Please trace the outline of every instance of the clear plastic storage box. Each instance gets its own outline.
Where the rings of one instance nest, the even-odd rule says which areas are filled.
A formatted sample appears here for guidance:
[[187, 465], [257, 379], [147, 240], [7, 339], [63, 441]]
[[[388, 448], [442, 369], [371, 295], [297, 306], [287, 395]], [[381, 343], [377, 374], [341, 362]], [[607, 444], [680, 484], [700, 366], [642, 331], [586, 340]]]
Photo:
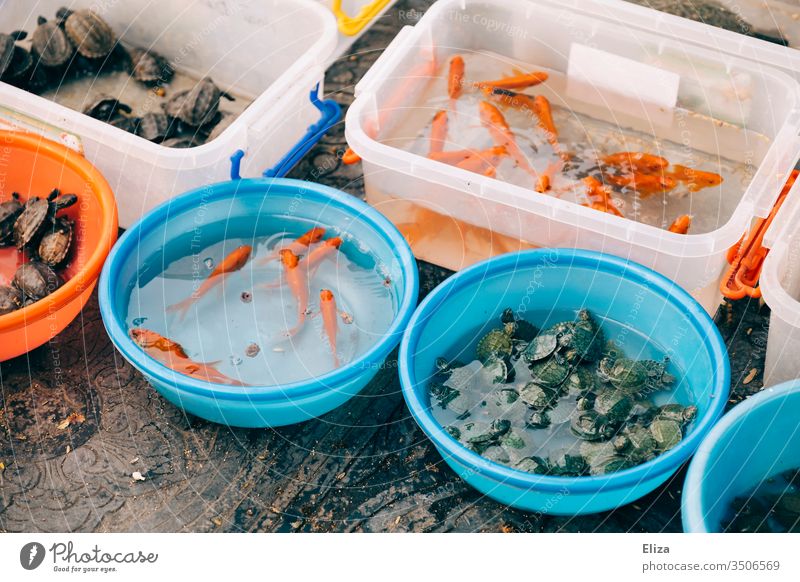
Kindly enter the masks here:
[[337, 105], [321, 99], [324, 69], [338, 43], [336, 21], [330, 10], [314, 0], [199, 0], [188, 3], [181, 0], [127, 0], [123, 2], [94, 2], [90, 0], [39, 0], [34, 3], [23, 0], [3, 0], [0, 15], [0, 30], [24, 29], [32, 33], [40, 14], [52, 20], [58, 8], [67, 3], [71, 9], [91, 8], [109, 23], [124, 45], [151, 49], [169, 59], [177, 71], [196, 78], [210, 76], [219, 86], [249, 105], [218, 137], [202, 145], [186, 149], [174, 149], [150, 142], [50, 100], [0, 82], [0, 104], [7, 125], [18, 119], [21, 129], [48, 123], [69, 136], [87, 158], [105, 175], [116, 195], [121, 226], [126, 227], [150, 209], [177, 194], [207, 184], [227, 179], [231, 176], [231, 156], [240, 150], [245, 154], [236, 156], [242, 176], [282, 175], [340, 115]]
[[[729, 248], [738, 241], [755, 217], [767, 217], [800, 151], [800, 88], [791, 74], [795, 51], [624, 2], [601, 0], [438, 0], [414, 27], [405, 27], [355, 89], [356, 99], [346, 115], [346, 138], [351, 148], [362, 158], [367, 199], [402, 229], [419, 258], [456, 270], [491, 255], [529, 247], [573, 247], [607, 252], [642, 263], [668, 276], [690, 291], [710, 313], [715, 311], [720, 301], [719, 281]], [[526, 188], [440, 163], [395, 146], [417, 130], [415, 115], [430, 119], [432, 108], [419, 112], [419, 96], [444, 79], [441, 72], [453, 54], [470, 55], [485, 51], [508, 63], [508, 70], [522, 62], [550, 72], [550, 80], [532, 91], [549, 91], [550, 101], [572, 113], [613, 122], [618, 127], [654, 137], [679, 149], [688, 141], [694, 154], [713, 160], [729, 160], [747, 169], [727, 184], [724, 194], [697, 192], [689, 211], [702, 227], [687, 235], [675, 234], [657, 226], [614, 216]]]

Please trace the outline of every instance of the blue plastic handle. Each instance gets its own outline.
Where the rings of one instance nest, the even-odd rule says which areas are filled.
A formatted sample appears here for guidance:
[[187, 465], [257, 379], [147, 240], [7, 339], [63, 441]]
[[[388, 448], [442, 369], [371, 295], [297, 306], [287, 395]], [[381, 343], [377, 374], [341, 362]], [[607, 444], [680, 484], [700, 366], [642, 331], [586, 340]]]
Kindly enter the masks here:
[[[321, 113], [320, 120], [308, 127], [307, 131], [293, 147], [271, 168], [266, 169], [263, 173], [263, 177], [283, 177], [320, 139], [341, 117], [341, 109], [338, 103], [330, 99], [319, 99], [319, 85], [318, 83], [310, 93], [310, 101]], [[241, 179], [240, 172], [241, 161], [246, 152], [240, 149], [231, 156], [231, 180]]]

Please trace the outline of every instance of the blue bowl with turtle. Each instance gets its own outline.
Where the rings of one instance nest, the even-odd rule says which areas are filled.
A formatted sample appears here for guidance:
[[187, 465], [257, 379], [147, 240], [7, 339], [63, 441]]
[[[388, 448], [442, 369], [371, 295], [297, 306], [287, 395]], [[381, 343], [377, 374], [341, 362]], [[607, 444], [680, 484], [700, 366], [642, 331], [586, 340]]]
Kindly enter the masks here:
[[661, 485], [687, 461], [721, 415], [730, 389], [729, 362], [724, 342], [706, 311], [680, 286], [644, 266], [602, 253], [569, 249], [538, 249], [494, 257], [457, 273], [431, 292], [414, 313], [401, 342], [399, 363], [402, 391], [412, 415], [451, 468], [478, 491], [509, 507], [557, 515], [578, 515], [609, 510], [638, 499]]
[[[739, 404], [726, 414], [702, 442], [688, 470], [682, 493], [682, 519], [684, 531], [694, 533], [714, 533], [726, 531], [769, 531], [770, 520], [781, 507], [770, 504], [768, 517], [756, 507], [751, 508], [751, 516], [743, 516], [746, 521], [733, 521], [737, 498], [747, 500], [751, 504], [764, 493], [769, 494], [767, 483], [788, 472], [800, 470], [800, 425], [797, 420], [800, 407], [800, 380], [793, 380], [764, 390]], [[792, 511], [795, 517], [799, 514], [795, 507]], [[795, 478], [795, 486], [800, 485]]]

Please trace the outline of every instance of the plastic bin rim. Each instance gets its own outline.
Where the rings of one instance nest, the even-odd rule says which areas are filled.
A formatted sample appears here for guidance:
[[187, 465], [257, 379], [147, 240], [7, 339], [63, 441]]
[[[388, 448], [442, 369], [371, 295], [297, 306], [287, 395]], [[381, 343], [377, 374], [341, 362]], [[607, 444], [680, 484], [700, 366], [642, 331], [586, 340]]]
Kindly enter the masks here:
[[117, 208], [111, 188], [100, 172], [81, 155], [64, 145], [52, 141], [38, 134], [16, 131], [0, 130], [0, 142], [7, 147], [21, 147], [35, 153], [58, 160], [78, 174], [89, 184], [100, 208], [101, 216], [101, 233], [99, 242], [79, 271], [59, 288], [42, 300], [0, 317], [0, 331], [7, 331], [23, 327], [28, 323], [61, 308], [73, 300], [87, 289], [100, 274], [105, 259], [116, 239], [118, 229]]
[[[109, 255], [100, 278], [99, 297], [101, 316], [114, 345], [130, 362], [148, 377], [174, 387], [177, 391], [223, 400], [272, 400], [303, 397], [337, 390], [336, 385], [341, 385], [380, 365], [398, 342], [412, 314], [418, 293], [418, 270], [411, 250], [404, 238], [388, 220], [361, 200], [330, 187], [300, 180], [281, 178], [246, 178], [209, 185], [191, 190], [163, 203], [147, 214], [123, 234]], [[131, 340], [126, 331], [127, 326], [117, 309], [117, 298], [112, 296], [115, 283], [121, 275], [122, 267], [141, 238], [148, 236], [172, 216], [181, 214], [195, 207], [197, 195], [202, 194], [220, 200], [239, 195], [249, 196], [279, 194], [292, 196], [299, 189], [315, 201], [350, 211], [354, 218], [365, 223], [383, 237], [394, 253], [404, 277], [399, 307], [393, 322], [382, 338], [360, 357], [346, 365], [320, 376], [286, 384], [238, 386], [211, 383], [177, 373], [149, 356]]]
[[[558, 248], [554, 249], [534, 249], [503, 255], [480, 262], [447, 279], [429, 294], [414, 313], [401, 342], [398, 360], [402, 391], [413, 417], [444, 455], [451, 457], [481, 475], [522, 488], [558, 492], [565, 488], [577, 492], [586, 492], [625, 488], [657, 475], [674, 471], [691, 456], [693, 450], [720, 416], [728, 397], [730, 386], [730, 367], [724, 342], [710, 317], [694, 298], [677, 285], [658, 273], [641, 265], [599, 252]], [[699, 419], [693, 431], [674, 448], [650, 461], [629, 469], [602, 476], [570, 477], [540, 476], [507, 467], [488, 460], [464, 447], [451, 437], [432, 416], [428, 407], [416, 394], [416, 378], [410, 362], [425, 324], [421, 323], [458, 288], [468, 287], [478, 280], [504, 273], [512, 269], [535, 263], [553, 251], [559, 252], [554, 265], [599, 268], [623, 278], [632, 278], [647, 285], [667, 299], [680, 304], [704, 339], [704, 346], [710, 353], [712, 360], [722, 363], [716, 382], [709, 389], [712, 395], [709, 407]]]
[[[769, 387], [739, 403], [723, 416], [703, 440], [690, 464], [684, 484], [681, 505], [681, 511], [684, 530], [695, 532], [706, 532], [705, 519], [702, 513], [702, 500], [699, 492], [703, 489], [704, 472], [711, 455], [719, 440], [727, 431], [744, 420], [745, 416], [753, 410], [770, 401], [777, 400], [794, 393], [800, 393], [800, 378], [784, 382], [773, 387]], [[688, 490], [698, 492], [689, 498]]]

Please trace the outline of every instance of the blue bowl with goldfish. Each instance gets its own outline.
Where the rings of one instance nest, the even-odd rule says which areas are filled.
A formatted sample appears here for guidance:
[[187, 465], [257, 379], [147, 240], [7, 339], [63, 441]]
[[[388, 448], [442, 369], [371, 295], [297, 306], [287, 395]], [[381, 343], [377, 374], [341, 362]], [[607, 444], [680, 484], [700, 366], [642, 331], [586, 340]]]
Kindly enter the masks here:
[[[694, 533], [782, 531], [770, 523], [776, 518], [780, 519], [780, 500], [776, 504], [777, 494], [787, 491], [786, 481], [781, 479], [787, 472], [794, 473], [794, 499], [798, 498], [800, 486], [800, 425], [797, 420], [800, 407], [800, 379], [767, 388], [737, 405], [722, 418], [702, 443], [690, 465], [683, 488], [681, 513], [684, 531]], [[795, 505], [791, 512], [795, 527], [800, 527], [800, 512]]]
[[[403, 394], [412, 415], [451, 468], [475, 489], [507, 506], [554, 515], [578, 515], [608, 510], [638, 499], [661, 485], [687, 461], [722, 413], [730, 388], [730, 366], [724, 342], [705, 310], [678, 285], [644, 266], [602, 253], [568, 249], [539, 249], [498, 256], [463, 270], [437, 287], [417, 308], [400, 343], [399, 366]], [[586, 394], [604, 383], [593, 376], [602, 372], [621, 387], [626, 376], [615, 376], [616, 365], [635, 359], [657, 367], [664, 387], [637, 393], [637, 424], [624, 427], [624, 433], [577, 432], [585, 418], [599, 418], [599, 395], [593, 404]], [[533, 380], [524, 376], [542, 364], [576, 366], [557, 352], [570, 345], [561, 339], [578, 337], [574, 327], [561, 327], [568, 321], [597, 326], [591, 337], [602, 338], [602, 349], [616, 352], [610, 372], [604, 367], [611, 356], [593, 357], [587, 365], [591, 375], [576, 374], [573, 366], [555, 381], [564, 387], [576, 380], [585, 384], [562, 395], [555, 406], [552, 395], [542, 401], [526, 399], [531, 390], [544, 394], [545, 374]], [[492, 355], [490, 368], [473, 359], [489, 346], [509, 346], [521, 341], [515, 334], [510, 344], [502, 344], [508, 330], [526, 330], [530, 342], [515, 362], [500, 366]], [[618, 464], [617, 446], [630, 447], [645, 425], [653, 431], [653, 451], [640, 461]], [[674, 440], [664, 439], [676, 409], [684, 422]], [[597, 461], [597, 450], [611, 446], [608, 465], [588, 465], [589, 451]], [[465, 441], [463, 433], [481, 424], [490, 430]], [[471, 389], [480, 393], [466, 405], [461, 402]], [[444, 369], [449, 375], [446, 385], [438, 383]], [[543, 330], [570, 329], [555, 335]], [[524, 406], [524, 415], [517, 414], [520, 401]], [[630, 401], [625, 414], [635, 409]], [[587, 411], [585, 402], [596, 409]]]
[[371, 379], [400, 340], [418, 299], [418, 271], [412, 252], [402, 235], [379, 213], [356, 198], [328, 187], [294, 179], [241, 179], [212, 185], [180, 195], [150, 212], [122, 236], [110, 254], [100, 278], [99, 297], [102, 319], [115, 347], [169, 401], [193, 415], [230, 426], [259, 427], [287, 425], [320, 416], [355, 396]]

